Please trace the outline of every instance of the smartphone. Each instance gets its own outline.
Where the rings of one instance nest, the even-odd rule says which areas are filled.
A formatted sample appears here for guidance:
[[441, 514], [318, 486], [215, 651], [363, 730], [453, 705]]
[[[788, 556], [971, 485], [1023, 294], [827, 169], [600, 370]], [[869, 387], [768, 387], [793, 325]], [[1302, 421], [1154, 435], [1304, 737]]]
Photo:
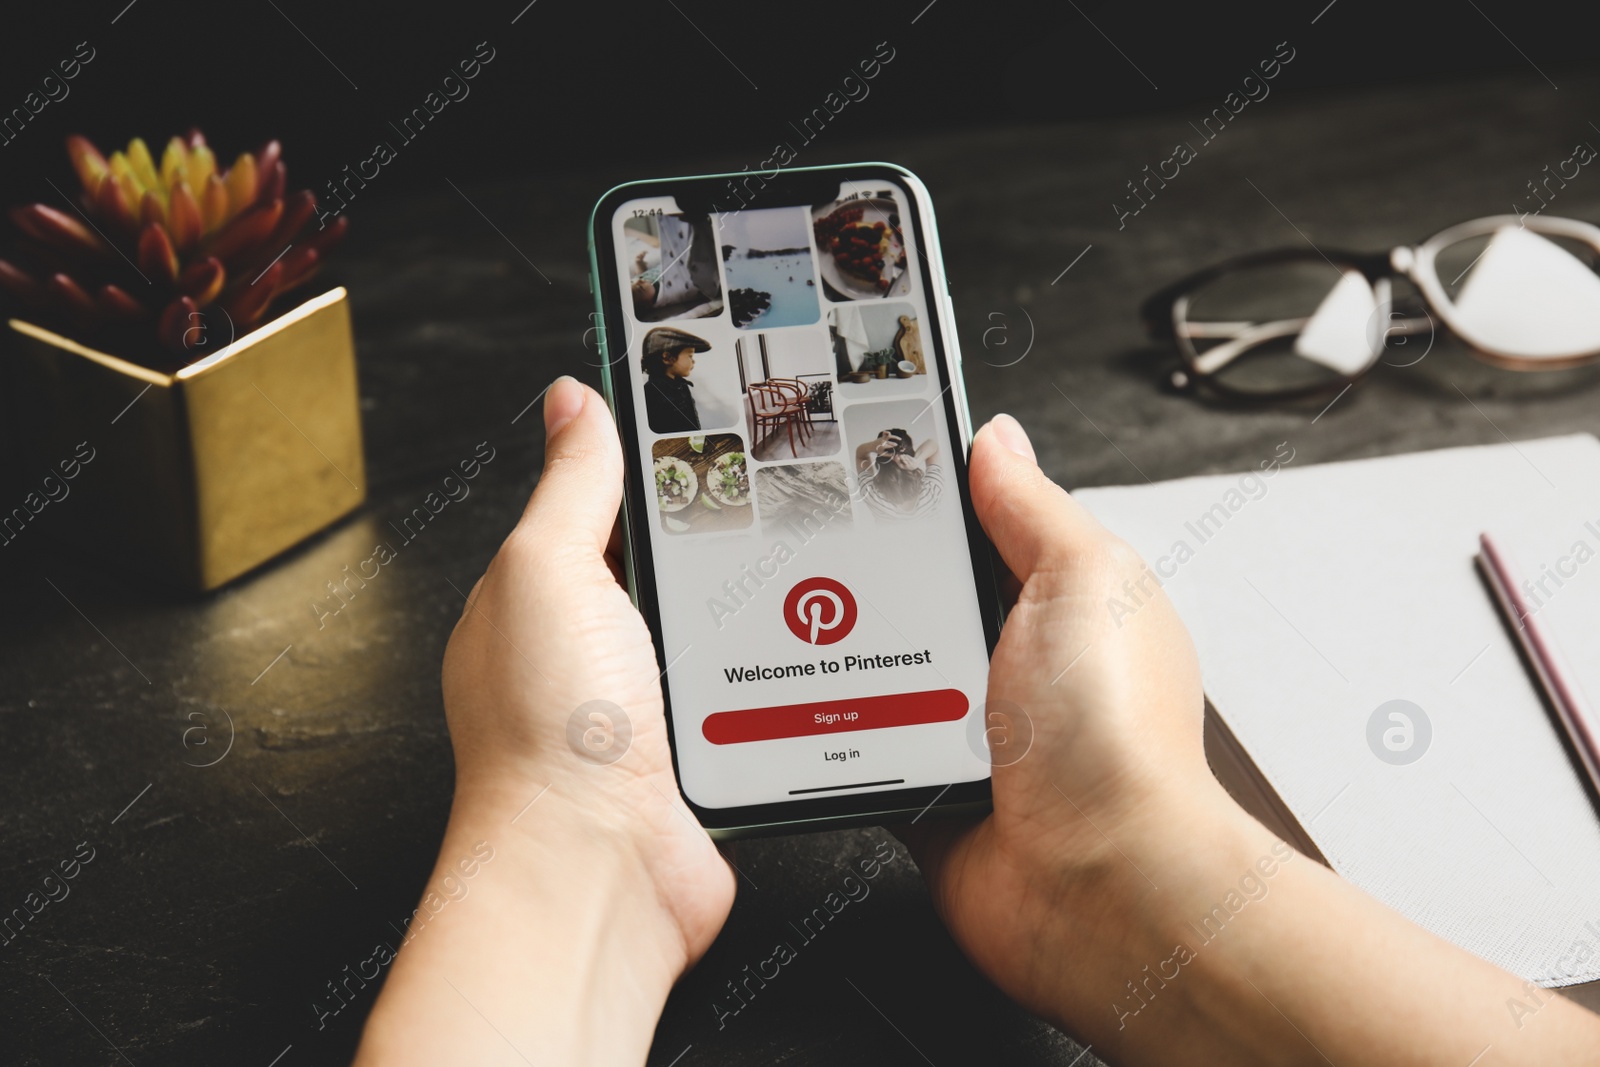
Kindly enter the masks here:
[[590, 219], [590, 258], [604, 386], [626, 453], [624, 516], [628, 588], [656, 640], [675, 768], [684, 798], [714, 838], [821, 829], [988, 808], [990, 762], [982, 708], [1001, 612], [992, 553], [972, 510], [966, 469], [971, 435], [956, 334], [929, 194], [920, 179], [895, 164], [862, 164], [631, 182], [602, 195]]

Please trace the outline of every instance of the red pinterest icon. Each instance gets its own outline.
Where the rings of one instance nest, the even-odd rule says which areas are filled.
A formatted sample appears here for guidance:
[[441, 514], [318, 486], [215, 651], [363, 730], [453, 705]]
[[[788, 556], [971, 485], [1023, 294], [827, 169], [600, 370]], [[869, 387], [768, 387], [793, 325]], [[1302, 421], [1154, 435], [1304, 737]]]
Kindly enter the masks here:
[[796, 584], [787, 594], [784, 604], [784, 620], [792, 632], [802, 640], [815, 645], [831, 644], [840, 641], [850, 633], [857, 619], [857, 603], [847, 587], [833, 579], [819, 576], [806, 579]]

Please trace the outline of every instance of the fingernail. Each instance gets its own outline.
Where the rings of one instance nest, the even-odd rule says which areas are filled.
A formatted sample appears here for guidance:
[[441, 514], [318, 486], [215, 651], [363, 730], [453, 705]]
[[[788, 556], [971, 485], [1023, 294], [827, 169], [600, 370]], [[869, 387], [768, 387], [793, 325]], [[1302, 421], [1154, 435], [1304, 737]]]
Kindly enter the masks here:
[[1019, 422], [1008, 414], [1002, 413], [997, 415], [991, 420], [990, 425], [1001, 444], [1014, 453], [1036, 463], [1036, 455], [1027, 434]]
[[562, 375], [552, 382], [545, 395], [543, 413], [547, 438], [554, 435], [581, 412], [586, 400], [586, 392], [577, 380], [568, 375]]

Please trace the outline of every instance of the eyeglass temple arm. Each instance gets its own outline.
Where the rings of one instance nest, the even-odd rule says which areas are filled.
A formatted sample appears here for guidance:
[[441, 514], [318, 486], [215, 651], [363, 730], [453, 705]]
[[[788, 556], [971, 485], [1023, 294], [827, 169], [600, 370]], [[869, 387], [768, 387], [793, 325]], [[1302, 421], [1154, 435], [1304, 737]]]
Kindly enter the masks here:
[[[1193, 339], [1231, 338], [1227, 343], [1208, 350], [1196, 359], [1194, 369], [1199, 374], [1214, 374], [1238, 358], [1248, 348], [1265, 341], [1292, 335], [1302, 331], [1308, 319], [1300, 318], [1255, 325], [1239, 322], [1186, 323], [1182, 331], [1184, 336]], [[1427, 332], [1433, 327], [1432, 319], [1423, 317], [1392, 320], [1384, 335], [1411, 336]]]
[[1207, 351], [1196, 358], [1194, 365], [1195, 372], [1206, 376], [1220, 371], [1250, 348], [1269, 340], [1296, 335], [1303, 329], [1309, 319], [1303, 318], [1287, 319], [1250, 326], [1233, 323], [1186, 323], [1182, 332], [1187, 336], [1207, 338], [1230, 337], [1234, 338]]

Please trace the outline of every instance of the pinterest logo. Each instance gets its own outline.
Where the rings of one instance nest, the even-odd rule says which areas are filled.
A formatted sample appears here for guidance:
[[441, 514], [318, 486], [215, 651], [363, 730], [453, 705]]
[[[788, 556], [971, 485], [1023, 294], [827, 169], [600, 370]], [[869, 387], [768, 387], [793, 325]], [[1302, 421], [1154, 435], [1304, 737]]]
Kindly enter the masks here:
[[797, 583], [787, 594], [784, 604], [784, 620], [796, 637], [813, 645], [831, 644], [843, 639], [850, 633], [857, 619], [857, 605], [848, 588], [838, 581], [824, 577], [812, 577]]

